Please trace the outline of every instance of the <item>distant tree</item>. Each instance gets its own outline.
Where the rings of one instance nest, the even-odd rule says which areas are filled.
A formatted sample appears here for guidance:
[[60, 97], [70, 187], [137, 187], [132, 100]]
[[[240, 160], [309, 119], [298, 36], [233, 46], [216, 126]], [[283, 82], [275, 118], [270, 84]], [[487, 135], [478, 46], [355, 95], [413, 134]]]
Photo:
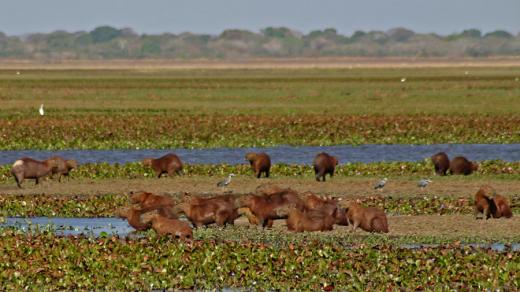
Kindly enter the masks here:
[[504, 38], [508, 38], [508, 39], [513, 37], [514, 36], [510, 33], [506, 31], [502, 30], [498, 30], [485, 34], [484, 38], [485, 37], [495, 37]]
[[400, 28], [395, 28], [388, 31], [387, 34], [392, 40], [399, 42], [405, 42], [415, 35], [416, 34], [412, 31], [405, 28], [404, 28], [398, 27]]
[[266, 37], [283, 38], [292, 36], [296, 36], [295, 35], [289, 28], [283, 27], [268, 27], [264, 29], [263, 28], [262, 32]]
[[94, 29], [94, 30], [90, 32], [93, 42], [98, 43], [106, 42], [118, 37], [122, 35], [121, 31], [115, 28], [108, 26], [102, 26]]
[[362, 38], [366, 35], [366, 32], [359, 30], [357, 32], [356, 30], [352, 36], [351, 35], [351, 40], [356, 41]]
[[481, 38], [482, 36], [482, 34], [480, 30], [476, 29], [467, 29], [469, 30], [464, 30], [460, 35], [462, 36], [460, 37], [473, 38]]

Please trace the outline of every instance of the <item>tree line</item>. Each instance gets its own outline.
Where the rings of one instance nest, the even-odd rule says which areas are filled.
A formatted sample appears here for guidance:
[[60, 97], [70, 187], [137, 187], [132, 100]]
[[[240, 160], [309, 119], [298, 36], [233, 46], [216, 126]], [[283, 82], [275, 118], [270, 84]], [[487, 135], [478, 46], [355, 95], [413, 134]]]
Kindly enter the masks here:
[[10, 36], [0, 32], [0, 59], [115, 59], [165, 58], [188, 59], [200, 58], [223, 59], [278, 57], [454, 57], [520, 56], [520, 33], [515, 35], [502, 29], [483, 34], [479, 29], [469, 29], [456, 34], [446, 35], [417, 33], [405, 28], [396, 28], [386, 31], [357, 31], [349, 36], [340, 34], [333, 28], [312, 31], [306, 35], [285, 27], [268, 27], [258, 32], [236, 29], [226, 30], [217, 35], [187, 33], [139, 34], [129, 28], [120, 29], [108, 26], [101, 26], [89, 31], [69, 32], [60, 30], [50, 33], [37, 33], [20, 36]]

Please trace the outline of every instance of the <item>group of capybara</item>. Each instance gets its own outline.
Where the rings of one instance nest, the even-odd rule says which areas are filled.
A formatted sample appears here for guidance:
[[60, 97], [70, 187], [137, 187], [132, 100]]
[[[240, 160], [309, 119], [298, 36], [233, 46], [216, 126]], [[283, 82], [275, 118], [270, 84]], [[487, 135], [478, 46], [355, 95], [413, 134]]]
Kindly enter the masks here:
[[350, 225], [352, 232], [359, 228], [368, 232], [389, 232], [386, 214], [381, 210], [376, 208], [364, 207], [355, 202], [345, 202], [335, 198], [321, 197], [311, 193], [305, 193], [301, 194], [289, 188], [271, 187], [258, 188], [255, 194], [237, 195], [221, 195], [213, 197], [202, 197], [186, 194], [182, 201], [176, 204], [170, 197], [146, 192], [130, 193], [130, 200], [132, 205], [121, 209], [116, 213], [119, 217], [127, 219], [129, 224], [137, 230], [153, 229], [160, 235], [169, 234], [175, 237], [185, 239], [192, 238], [192, 229], [185, 221], [179, 220], [179, 215], [184, 215], [194, 228], [215, 224], [219, 226], [232, 225], [239, 216], [246, 216], [250, 224], [271, 228], [274, 220], [285, 219], [288, 230], [296, 232], [311, 231], [327, 231], [332, 230], [334, 225]]
[[77, 164], [75, 160], [67, 160], [59, 156], [53, 156], [46, 160], [41, 161], [26, 157], [15, 161], [12, 167], [11, 172], [14, 177], [19, 188], [21, 188], [21, 184], [24, 179], [35, 179], [35, 184], [39, 184], [39, 179], [48, 175], [51, 175], [51, 179], [54, 174], [58, 174], [58, 179], [61, 183], [61, 176], [68, 176], [71, 170], [77, 167]]
[[448, 155], [444, 152], [439, 152], [431, 157], [432, 162], [434, 166], [435, 172], [438, 175], [444, 176], [448, 173], [455, 175], [468, 175], [475, 171], [477, 171], [479, 166], [477, 163], [469, 161], [468, 159], [462, 156], [458, 156], [454, 158], [450, 161]]

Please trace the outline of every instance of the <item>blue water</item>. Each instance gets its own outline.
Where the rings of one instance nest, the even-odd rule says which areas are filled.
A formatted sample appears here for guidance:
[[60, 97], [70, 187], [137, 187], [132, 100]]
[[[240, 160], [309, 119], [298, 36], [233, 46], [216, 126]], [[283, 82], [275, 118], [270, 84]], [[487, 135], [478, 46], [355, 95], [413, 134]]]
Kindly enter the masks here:
[[245, 153], [253, 151], [264, 151], [270, 155], [273, 163], [300, 164], [310, 164], [317, 153], [324, 151], [338, 157], [340, 163], [353, 162], [360, 162], [365, 163], [387, 161], [420, 161], [438, 152], [443, 151], [447, 153], [449, 157], [463, 155], [472, 160], [491, 160], [520, 161], [520, 144], [444, 144], [422, 145], [406, 145], [402, 144], [384, 145], [368, 144], [357, 146], [348, 145], [328, 146], [282, 146], [263, 148], [219, 148], [197, 149], [178, 149], [156, 150], [149, 149], [137, 150], [73, 150], [51, 151], [28, 150], [16, 151], [0, 151], [0, 164], [11, 164], [16, 160], [25, 156], [41, 160], [53, 155], [60, 155], [69, 159], [75, 159], [80, 163], [97, 163], [101, 162], [114, 163], [124, 163], [138, 161], [146, 157], [158, 157], [171, 152], [176, 153], [184, 163], [193, 164], [241, 164], [245, 163], [244, 157]]

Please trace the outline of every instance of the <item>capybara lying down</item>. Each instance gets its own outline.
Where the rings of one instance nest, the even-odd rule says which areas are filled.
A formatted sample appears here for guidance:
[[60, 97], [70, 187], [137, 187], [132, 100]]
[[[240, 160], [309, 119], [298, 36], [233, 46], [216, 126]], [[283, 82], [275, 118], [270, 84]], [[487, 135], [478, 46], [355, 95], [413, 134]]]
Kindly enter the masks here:
[[51, 177], [52, 178], [54, 174], [58, 174], [58, 181], [61, 182], [61, 178], [62, 176], [66, 176], [68, 177], [71, 170], [75, 168], [77, 168], [77, 162], [74, 160], [67, 160], [62, 157], [58, 156], [54, 156], [47, 159], [55, 162], [56, 166], [52, 168]]
[[159, 178], [160, 178], [163, 173], [167, 173], [169, 176], [173, 176], [174, 172], [181, 176], [182, 172], [183, 164], [178, 156], [172, 153], [170, 153], [156, 159], [150, 158], [146, 158], [142, 160], [142, 164], [145, 166], [151, 167]]
[[321, 181], [320, 180], [321, 177], [323, 182], [327, 179], [325, 177], [327, 173], [328, 174], [332, 177], [333, 177], [335, 169], [335, 168], [338, 164], [338, 162], [337, 158], [328, 154], [328, 153], [323, 152], [318, 154], [317, 154], [313, 162], [313, 167], [315, 172], [315, 176], [317, 181]]
[[310, 231], [328, 231], [333, 230], [333, 226], [337, 220], [335, 218], [337, 209], [336, 207], [331, 215], [325, 210], [318, 210], [320, 209], [306, 211], [302, 211], [294, 207], [289, 210], [288, 215], [286, 222], [288, 230], [297, 232]]
[[171, 219], [160, 215], [156, 215], [151, 218], [152, 227], [157, 234], [161, 236], [170, 234], [177, 238], [185, 240], [186, 239], [193, 239], [192, 229], [190, 227], [187, 223], [182, 221], [178, 219]]
[[512, 216], [512, 212], [510, 207], [506, 198], [498, 194], [494, 193], [492, 197], [493, 197], [493, 201], [496, 207], [496, 212], [492, 214], [494, 218], [502, 218], [500, 217], [511, 218]]
[[462, 156], [458, 156], [458, 157], [453, 158], [450, 163], [450, 169], [449, 169], [451, 174], [458, 175], [462, 174], [463, 175], [468, 175], [472, 173], [473, 171], [477, 171], [479, 166], [477, 163], [471, 162], [469, 160]]
[[133, 207], [128, 207], [130, 208], [123, 208], [116, 211], [116, 215], [119, 217], [127, 220], [130, 226], [139, 231], [143, 231], [148, 229], [152, 226], [151, 222], [143, 223], [141, 219], [142, 211], [139, 210]]
[[22, 188], [21, 184], [24, 179], [35, 179], [35, 184], [39, 184], [39, 179], [48, 175], [52, 172], [52, 170], [56, 165], [55, 161], [51, 160], [40, 161], [27, 157], [15, 161], [11, 169], [11, 172], [13, 175], [19, 188]]
[[387, 233], [389, 232], [386, 214], [381, 210], [376, 208], [370, 207], [364, 207], [359, 204], [354, 202], [350, 202], [346, 207], [346, 215], [350, 224], [352, 227], [352, 233], [359, 227], [365, 231], [370, 232], [382, 232]]
[[284, 190], [266, 195], [245, 195], [240, 200], [240, 206], [245, 207], [251, 210], [251, 212], [257, 219], [258, 224], [264, 227], [272, 227], [273, 220], [280, 219], [286, 219], [288, 215], [288, 212], [280, 212], [280, 210], [288, 210], [287, 206], [293, 206], [298, 209], [302, 210], [306, 209], [304, 203], [296, 192], [290, 189], [284, 189]]
[[479, 214], [482, 214], [486, 219], [486, 220], [490, 218], [493, 214], [496, 214], [497, 210], [495, 203], [491, 197], [495, 192], [493, 189], [487, 186], [484, 186], [479, 189], [475, 195], [474, 210], [475, 219], [479, 219]]
[[130, 201], [134, 204], [139, 204], [139, 210], [143, 213], [148, 212], [154, 210], [158, 210], [159, 214], [166, 217], [171, 218], [177, 218], [173, 211], [175, 205], [172, 199], [168, 196], [161, 195], [157, 195], [147, 192], [139, 192], [135, 193], [131, 192], [130, 195]]
[[446, 153], [444, 152], [439, 152], [431, 157], [431, 160], [434, 166], [435, 172], [436, 174], [441, 176], [445, 176], [450, 167], [450, 162], [448, 157]]
[[250, 162], [251, 166], [251, 167], [257, 178], [260, 178], [262, 173], [264, 173], [265, 177], [269, 177], [270, 172], [271, 162], [269, 155], [265, 153], [253, 153], [251, 152], [246, 154], [245, 158]]
[[238, 214], [235, 199], [231, 196], [226, 195], [210, 198], [201, 198], [196, 196], [192, 196], [186, 199], [183, 203], [179, 204], [174, 207], [174, 214], [178, 216], [180, 213], [184, 213], [190, 221], [196, 227], [207, 225], [214, 223], [221, 226], [228, 224], [234, 224], [235, 219], [238, 218]]

